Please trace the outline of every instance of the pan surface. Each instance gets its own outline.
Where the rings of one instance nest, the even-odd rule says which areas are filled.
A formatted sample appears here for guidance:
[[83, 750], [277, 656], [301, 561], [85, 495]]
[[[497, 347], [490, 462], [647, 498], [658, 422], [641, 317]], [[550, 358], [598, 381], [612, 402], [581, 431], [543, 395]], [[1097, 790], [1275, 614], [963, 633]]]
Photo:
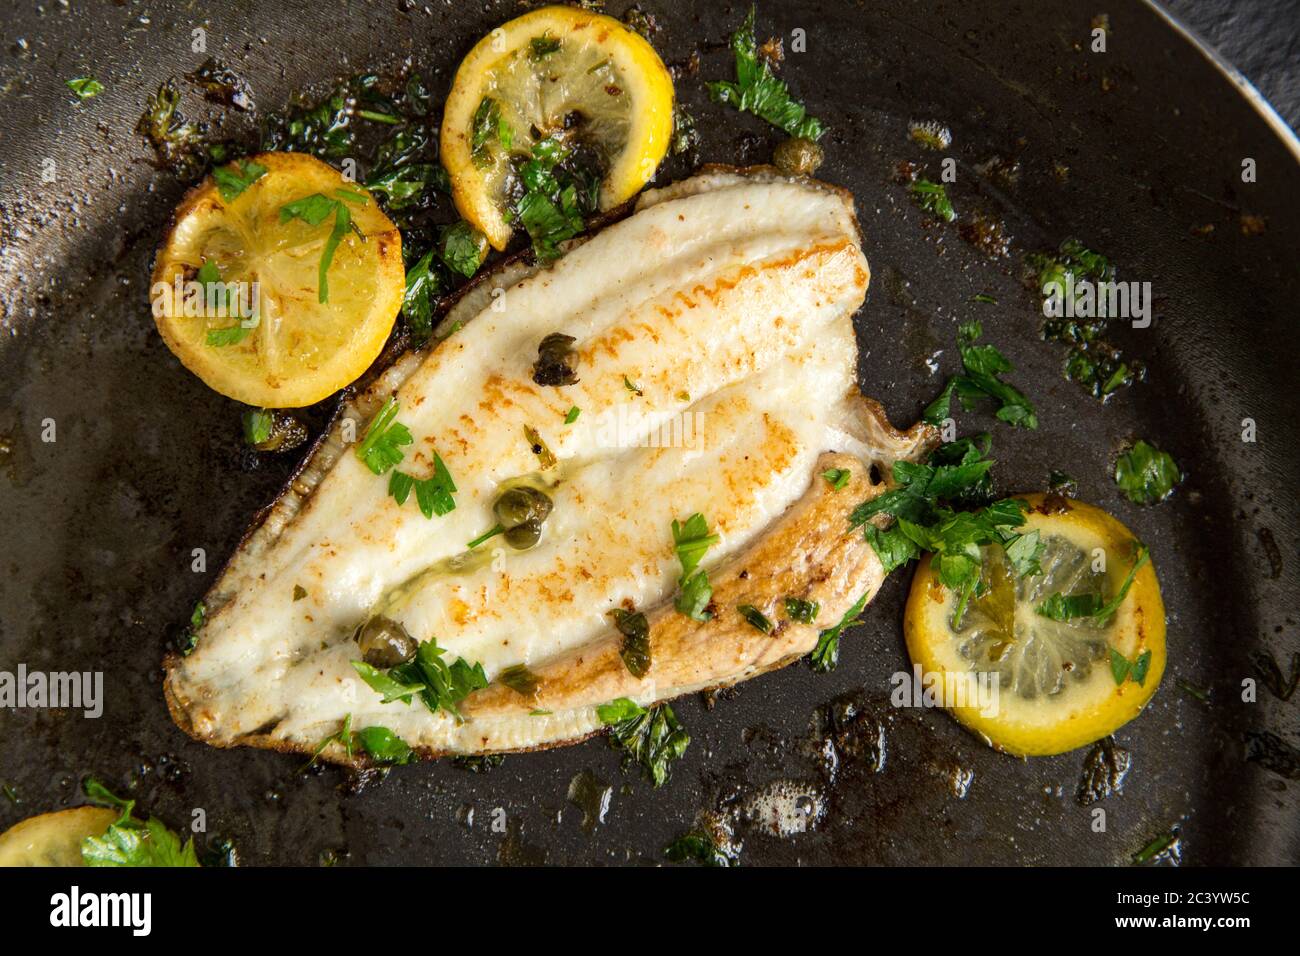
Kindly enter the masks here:
[[[6, 14], [0, 70], [0, 670], [102, 671], [106, 705], [98, 720], [68, 710], [10, 709], [0, 713], [0, 830], [31, 814], [80, 803], [79, 780], [93, 772], [177, 827], [202, 808], [210, 837], [233, 837], [244, 864], [650, 863], [706, 809], [737, 819], [745, 863], [1127, 863], [1140, 847], [1177, 826], [1182, 861], [1196, 865], [1300, 862], [1298, 694], [1283, 700], [1297, 640], [1300, 519], [1295, 480], [1300, 433], [1293, 407], [1300, 293], [1300, 166], [1292, 147], [1193, 43], [1142, 2], [1110, 3], [1106, 53], [1090, 50], [1092, 10], [1073, 3], [765, 3], [759, 9], [759, 34], [786, 37], [785, 79], [830, 128], [821, 176], [854, 192], [874, 281], [857, 323], [862, 391], [883, 401], [896, 425], [911, 424], [953, 370], [956, 323], [979, 317], [1039, 410], [1040, 429], [1027, 433], [976, 414], [961, 416], [963, 432], [991, 430], [1001, 491], [1041, 490], [1054, 469], [1076, 478], [1079, 497], [1112, 511], [1152, 548], [1169, 612], [1169, 673], [1147, 712], [1116, 735], [1132, 762], [1120, 792], [1087, 806], [1077, 796], [1086, 750], [1024, 762], [992, 752], [939, 711], [889, 707], [889, 676], [908, 667], [900, 625], [910, 570], [893, 574], [827, 676], [796, 665], [706, 702], [687, 698], [676, 707], [693, 740], [667, 787], [653, 791], [600, 742], [514, 757], [481, 774], [444, 762], [400, 768], [381, 780], [351, 780], [334, 768], [302, 774], [295, 759], [246, 749], [218, 751], [187, 739], [168, 719], [160, 688], [162, 655], [257, 510], [271, 500], [295, 461], [244, 452], [237, 408], [184, 371], [159, 340], [147, 310], [148, 273], [156, 241], [185, 184], [156, 166], [133, 126], [157, 85], [215, 54], [247, 78], [262, 109], [361, 70], [420, 70], [441, 102], [456, 64], [477, 37], [518, 12], [516, 3], [160, 2], [27, 8]], [[1122, 278], [1151, 282], [1157, 302], [1151, 328], [1119, 330], [1116, 342], [1148, 365], [1148, 378], [1100, 405], [1062, 377], [1062, 348], [1040, 339], [1037, 295], [1022, 283], [1022, 257], [1073, 236], [1117, 263]], [[702, 82], [730, 76], [725, 42], [746, 8], [650, 0], [655, 45], [669, 64], [700, 63], [677, 78], [678, 94], [699, 123], [702, 161], [766, 162], [780, 133], [709, 101]], [[1011, 238], [1011, 255], [994, 259], [918, 211], [896, 180], [900, 160], [939, 164], [907, 138], [910, 119], [946, 123], [958, 172], [953, 202], [994, 212]], [[1172, 453], [1188, 475], [1171, 500], [1150, 508], [1131, 504], [1110, 479], [1115, 453], [1139, 436]], [[184, 111], [235, 137], [255, 137], [256, 114], [223, 117], [182, 81]], [[78, 105], [63, 81], [89, 74], [106, 83], [105, 93]], [[791, 807], [794, 835], [766, 832]], [[660, 182], [689, 171], [676, 159]]]

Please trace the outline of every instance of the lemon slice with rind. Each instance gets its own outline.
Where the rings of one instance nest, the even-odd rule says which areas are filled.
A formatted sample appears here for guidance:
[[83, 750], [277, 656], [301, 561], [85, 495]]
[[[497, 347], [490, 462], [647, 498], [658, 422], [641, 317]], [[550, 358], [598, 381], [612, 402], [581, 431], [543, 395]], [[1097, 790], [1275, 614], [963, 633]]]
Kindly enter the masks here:
[[401, 305], [404, 283], [400, 233], [369, 194], [322, 161], [300, 153], [264, 153], [230, 165], [192, 190], [182, 202], [156, 259], [151, 294], [156, 325], [166, 344], [182, 363], [216, 391], [242, 402], [263, 407], [300, 407], [318, 402], [359, 377], [382, 350]]
[[616, 19], [576, 8], [552, 6], [527, 13], [499, 27], [479, 41], [461, 63], [445, 106], [441, 135], [441, 160], [451, 179], [455, 203], [462, 216], [485, 234], [495, 248], [504, 249], [512, 234], [510, 206], [522, 191], [518, 166], [541, 140], [556, 139], [590, 153], [601, 172], [599, 207], [607, 210], [629, 199], [652, 178], [671, 141], [674, 87], [666, 67], [646, 40]]
[[84, 865], [81, 849], [82, 841], [88, 837], [102, 836], [119, 817], [118, 811], [102, 807], [84, 806], [35, 816], [22, 821], [0, 835], [0, 867], [63, 867]]
[[[926, 558], [921, 561], [909, 595], [904, 624], [909, 654], [925, 675], [943, 676], [945, 688], [957, 687], [951, 675], [986, 682], [997, 691], [977, 703], [972, 684], [965, 700], [945, 701], [953, 715], [997, 749], [1018, 755], [1048, 755], [1075, 749], [1110, 734], [1137, 715], [1154, 694], [1165, 668], [1165, 614], [1154, 569], [1143, 559], [1137, 539], [1120, 522], [1098, 508], [1061, 497], [1021, 496], [1030, 506], [1022, 532], [1038, 531], [1043, 547], [1039, 572], [1018, 579], [997, 544], [982, 548], [981, 591], [957, 620], [955, 596], [936, 579]], [[1077, 613], [1112, 608], [1114, 613]]]

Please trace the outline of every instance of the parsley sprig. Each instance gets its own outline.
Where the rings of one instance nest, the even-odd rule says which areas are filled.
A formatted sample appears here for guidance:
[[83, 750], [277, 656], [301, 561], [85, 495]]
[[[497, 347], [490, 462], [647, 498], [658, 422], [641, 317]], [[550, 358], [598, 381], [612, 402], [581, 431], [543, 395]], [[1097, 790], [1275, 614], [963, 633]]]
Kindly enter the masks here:
[[[1023, 535], [1015, 530], [1025, 522], [1025, 502], [1015, 498], [999, 500], [973, 510], [955, 510], [953, 505], [964, 505], [989, 496], [988, 472], [994, 461], [985, 457], [990, 445], [987, 435], [976, 439], [964, 439], [941, 446], [925, 465], [898, 460], [892, 470], [897, 487], [858, 505], [850, 515], [850, 527], [865, 526], [865, 533], [887, 573], [927, 551], [933, 552], [932, 565], [942, 583], [958, 595], [953, 624], [959, 625], [970, 598], [981, 592], [982, 545], [1000, 544], [1018, 577], [1035, 572], [1044, 547], [1036, 530]], [[895, 518], [895, 524], [884, 531], [869, 522], [881, 513]]]
[[413, 438], [408, 428], [395, 420], [400, 407], [395, 397], [390, 396], [369, 424], [355, 453], [375, 475], [382, 475], [403, 460], [404, 454], [400, 446], [412, 444]]
[[404, 505], [413, 489], [420, 512], [427, 518], [444, 515], [455, 509], [454, 493], [458, 490], [441, 456], [434, 452], [432, 474], [426, 478], [418, 478], [408, 473], [394, 469], [404, 458], [403, 446], [412, 444], [413, 438], [408, 428], [395, 420], [401, 405], [391, 395], [369, 424], [355, 453], [375, 475], [382, 475], [392, 470], [388, 485], [388, 492], [399, 505]]
[[714, 101], [730, 105], [741, 111], [750, 112], [795, 137], [817, 140], [825, 133], [825, 126], [816, 118], [808, 115], [806, 107], [793, 98], [787, 85], [773, 74], [767, 62], [759, 58], [755, 33], [755, 9], [753, 5], [742, 25], [731, 37], [730, 45], [734, 55], [736, 82], [720, 81], [706, 84]]
[[673, 762], [683, 756], [690, 742], [690, 738], [667, 703], [660, 704], [647, 709], [624, 697], [597, 708], [597, 714], [602, 723], [610, 727], [610, 743], [624, 751], [623, 764], [625, 769], [633, 763], [639, 764], [654, 787], [660, 787], [668, 780]]
[[861, 622], [861, 614], [865, 608], [869, 595], [864, 593], [843, 616], [837, 624], [820, 632], [818, 642], [809, 659], [810, 664], [815, 671], [826, 672], [834, 669], [838, 662], [840, 636], [844, 630]]
[[95, 778], [88, 778], [83, 786], [91, 803], [119, 810], [120, 815], [102, 836], [85, 837], [80, 846], [85, 865], [97, 867], [195, 867], [199, 866], [192, 838], [182, 843], [180, 837], [154, 816], [143, 822], [132, 814], [136, 801], [117, 797]]
[[1000, 378], [1001, 374], [1013, 371], [1013, 366], [995, 346], [976, 344], [983, 332], [981, 323], [977, 320], [958, 326], [958, 347], [965, 373], [952, 377], [938, 398], [925, 409], [923, 417], [926, 422], [937, 425], [950, 417], [952, 400], [955, 396], [964, 410], [971, 411], [979, 400], [990, 398], [998, 404], [997, 419], [1012, 425], [1036, 429], [1038, 424], [1033, 405], [1023, 393]]
[[385, 670], [379, 669], [360, 660], [351, 661], [352, 666], [367, 684], [380, 695], [384, 704], [400, 701], [408, 705], [417, 694], [431, 712], [446, 711], [459, 721], [463, 719], [457, 705], [472, 692], [487, 686], [487, 680], [481, 663], [471, 664], [462, 657], [449, 664], [442, 660], [446, 650], [437, 646], [436, 640], [420, 642], [414, 660]]

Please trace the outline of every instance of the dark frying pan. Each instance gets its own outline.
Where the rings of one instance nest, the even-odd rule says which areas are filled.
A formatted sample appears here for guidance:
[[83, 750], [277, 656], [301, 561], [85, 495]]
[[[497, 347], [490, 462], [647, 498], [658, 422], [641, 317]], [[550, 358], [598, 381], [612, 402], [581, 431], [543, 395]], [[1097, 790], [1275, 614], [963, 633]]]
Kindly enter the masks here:
[[[1034, 434], [966, 415], [964, 430], [992, 429], [1003, 490], [1041, 489], [1053, 468], [1071, 473], [1082, 497], [1115, 512], [1153, 548], [1169, 612], [1170, 671], [1150, 708], [1116, 738], [1132, 759], [1122, 790], [1088, 807], [1077, 799], [1085, 752], [1023, 762], [991, 752], [939, 712], [889, 709], [888, 675], [907, 666], [899, 629], [907, 574], [890, 579], [829, 676], [794, 665], [715, 701], [683, 700], [678, 709], [694, 743], [662, 791], [619, 772], [617, 755], [600, 743], [512, 758], [482, 775], [443, 762], [399, 769], [383, 781], [349, 780], [338, 769], [302, 775], [294, 759], [252, 750], [216, 751], [189, 740], [168, 720], [159, 685], [161, 655], [254, 512], [270, 499], [294, 462], [242, 452], [237, 409], [185, 372], [160, 343], [146, 309], [147, 275], [159, 229], [186, 185], [155, 167], [133, 124], [160, 81], [195, 69], [192, 30], [205, 28], [208, 47], [251, 81], [258, 106], [281, 107], [291, 92], [365, 69], [395, 69], [409, 58], [442, 97], [458, 59], [479, 35], [519, 11], [514, 1], [477, 4], [158, 2], [148, 5], [27, 6], [5, 13], [0, 78], [0, 143], [3, 339], [0, 348], [0, 669], [103, 670], [107, 709], [96, 721], [68, 711], [10, 710], [0, 713], [0, 777], [18, 801], [0, 799], [0, 824], [79, 801], [78, 779], [93, 771], [177, 825], [204, 808], [210, 833], [234, 837], [245, 863], [309, 864], [336, 855], [351, 863], [650, 861], [703, 810], [736, 807], [778, 780], [823, 810], [812, 831], [781, 839], [742, 825], [747, 863], [1118, 863], [1175, 826], [1187, 863], [1297, 863], [1297, 701], [1281, 699], [1296, 645], [1298, 424], [1292, 406], [1300, 283], [1300, 173], [1295, 140], [1178, 29], [1143, 2], [1111, 2], [1108, 53], [1088, 50], [1091, 10], [1074, 3], [765, 3], [759, 11], [763, 35], [807, 31], [807, 53], [789, 53], [785, 76], [831, 128], [823, 177], [853, 189], [875, 277], [858, 325], [863, 391], [884, 401], [895, 423], [910, 424], [941, 383], [923, 363], [937, 348], [948, 373], [956, 322], [977, 316], [1011, 359], [1043, 422]], [[1120, 345], [1147, 363], [1150, 377], [1101, 406], [1062, 378], [1062, 350], [1039, 339], [1035, 297], [1021, 284], [1020, 259], [1072, 235], [1112, 257], [1126, 278], [1152, 281], [1158, 302], [1152, 328], [1119, 332]], [[728, 75], [725, 40], [744, 8], [649, 0], [661, 28], [653, 41], [669, 63], [702, 53], [699, 75], [680, 78], [678, 92], [701, 123], [704, 161], [766, 161], [777, 133], [707, 101], [701, 80]], [[905, 135], [912, 118], [948, 123], [959, 168], [956, 202], [992, 209], [1012, 236], [1012, 256], [994, 261], [947, 229], [928, 224], [894, 180], [900, 159], [925, 159]], [[1172, 500], [1144, 509], [1122, 498], [1109, 475], [1116, 450], [1140, 435], [1171, 451], [1189, 475]], [[63, 82], [90, 73], [107, 83], [105, 94], [77, 106]], [[1019, 175], [1003, 180], [977, 170], [995, 156]], [[185, 83], [184, 111], [201, 119], [209, 108]], [[235, 115], [223, 131], [244, 136], [254, 120]], [[191, 572], [192, 548], [206, 549], [208, 572]], [[1242, 159], [1255, 159], [1259, 181], [1242, 183]], [[590, 792], [613, 788], [603, 817]], [[1259, 440], [1242, 442], [1244, 418], [1254, 420]], [[828, 734], [840, 761], [833, 771], [824, 758]], [[1256, 681], [1256, 701], [1242, 702], [1244, 679]], [[506, 833], [493, 830], [494, 808], [505, 810]], [[998, 306], [971, 304], [980, 291], [997, 297]], [[41, 440], [47, 418], [58, 440]]]

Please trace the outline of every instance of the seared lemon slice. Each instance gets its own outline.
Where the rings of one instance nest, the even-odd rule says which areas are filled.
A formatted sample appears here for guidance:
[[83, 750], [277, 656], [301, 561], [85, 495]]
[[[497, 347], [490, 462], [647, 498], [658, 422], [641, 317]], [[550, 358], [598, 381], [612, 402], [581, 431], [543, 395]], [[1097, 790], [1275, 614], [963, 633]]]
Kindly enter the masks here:
[[614, 18], [570, 7], [551, 6], [522, 15], [483, 37], [462, 61], [446, 103], [441, 133], [441, 160], [451, 178], [454, 200], [462, 216], [486, 235], [494, 248], [504, 249], [512, 233], [510, 203], [522, 191], [517, 165], [529, 157], [537, 142], [558, 136], [565, 144], [589, 150], [603, 173], [598, 204], [606, 210], [630, 198], [650, 180], [668, 147], [672, 135], [673, 87], [669, 72], [648, 42]]
[[81, 849], [82, 841], [88, 837], [103, 835], [120, 814], [116, 810], [100, 807], [85, 806], [39, 815], [22, 821], [0, 835], [0, 867], [60, 867], [84, 865]]
[[[1165, 614], [1154, 570], [1130, 530], [1104, 511], [1080, 502], [1037, 494], [1020, 497], [1030, 505], [1023, 533], [1038, 532], [1043, 546], [1039, 571], [1017, 579], [999, 544], [982, 547], [981, 595], [971, 600], [960, 621], [955, 621], [955, 595], [941, 584], [924, 557], [913, 580], [903, 623], [912, 663], [921, 667], [923, 678], [944, 676], [945, 702], [956, 718], [997, 749], [1018, 755], [1050, 755], [1078, 748], [1108, 735], [1137, 715], [1154, 694], [1166, 666]], [[977, 701], [978, 681], [988, 681], [996, 691]], [[965, 699], [959, 697], [958, 682], [966, 682]]]
[[182, 363], [216, 391], [247, 404], [268, 407], [296, 407], [314, 404], [357, 378], [379, 354], [391, 330], [405, 291], [400, 234], [370, 195], [320, 160], [298, 153], [264, 153], [222, 168], [189, 193], [176, 211], [173, 226], [157, 256], [151, 293], [156, 324], [166, 344]]

